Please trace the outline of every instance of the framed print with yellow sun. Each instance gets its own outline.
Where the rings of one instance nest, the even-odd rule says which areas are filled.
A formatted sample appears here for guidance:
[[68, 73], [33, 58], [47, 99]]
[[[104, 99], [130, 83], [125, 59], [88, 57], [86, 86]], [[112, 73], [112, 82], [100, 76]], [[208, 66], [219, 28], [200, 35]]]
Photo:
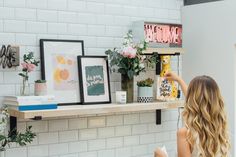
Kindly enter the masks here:
[[79, 88], [79, 78], [78, 69], [77, 56], [84, 56], [84, 45], [82, 40], [64, 40], [44, 39], [40, 39], [40, 48], [41, 70], [41, 74], [43, 80], [47, 80], [47, 87], [49, 95], [54, 95], [60, 106], [61, 105], [70, 105], [81, 104], [80, 92]]

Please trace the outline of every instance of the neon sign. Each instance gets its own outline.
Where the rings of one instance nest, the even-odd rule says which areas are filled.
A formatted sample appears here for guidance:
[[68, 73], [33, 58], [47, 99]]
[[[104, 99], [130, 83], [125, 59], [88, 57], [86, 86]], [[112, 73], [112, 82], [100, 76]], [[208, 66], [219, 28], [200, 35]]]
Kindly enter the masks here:
[[182, 25], [172, 24], [159, 24], [145, 23], [144, 25], [144, 29], [145, 39], [149, 41], [151, 43], [156, 43], [160, 45], [169, 45], [169, 47], [182, 47]]

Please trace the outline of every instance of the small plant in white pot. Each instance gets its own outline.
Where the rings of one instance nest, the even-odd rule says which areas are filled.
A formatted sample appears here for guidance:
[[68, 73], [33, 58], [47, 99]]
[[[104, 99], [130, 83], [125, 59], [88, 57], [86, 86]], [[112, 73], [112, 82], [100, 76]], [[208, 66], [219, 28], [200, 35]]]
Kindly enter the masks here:
[[47, 89], [46, 80], [36, 80], [35, 83], [35, 91], [34, 95], [37, 96], [47, 95]]
[[138, 102], [142, 103], [146, 103], [154, 101], [153, 100], [153, 86], [154, 80], [150, 78], [143, 80], [137, 82], [138, 90], [138, 99], [137, 97]]

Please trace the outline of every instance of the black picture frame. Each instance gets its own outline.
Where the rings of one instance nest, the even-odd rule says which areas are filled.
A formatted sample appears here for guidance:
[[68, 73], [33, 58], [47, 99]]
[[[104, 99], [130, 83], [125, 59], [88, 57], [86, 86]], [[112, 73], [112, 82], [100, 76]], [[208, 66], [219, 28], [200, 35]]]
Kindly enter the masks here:
[[[77, 59], [78, 60], [79, 72], [82, 75], [79, 75], [80, 85], [81, 96], [81, 100], [82, 104], [86, 105], [97, 104], [104, 104], [111, 103], [111, 95], [110, 84], [109, 69], [108, 60], [107, 56], [78, 56]], [[105, 90], [104, 95], [97, 95], [89, 96], [88, 91], [87, 85], [88, 83], [88, 79], [85, 77], [86, 73], [85, 69], [86, 69], [85, 65], [83, 60], [86, 60], [87, 68], [90, 67], [90, 68], [95, 66], [95, 67], [99, 65], [101, 66], [101, 65], [103, 66], [103, 70], [105, 70], [105, 72], [103, 74], [104, 92]], [[98, 64], [94, 63], [96, 62], [96, 60]], [[105, 62], [102, 64], [103, 60]], [[91, 60], [90, 62], [89, 64], [89, 60]], [[99, 61], [100, 59], [100, 62], [97, 61]], [[86, 82], [86, 87], [85, 85]], [[84, 79], [86, 78], [86, 80]], [[104, 96], [104, 100], [103, 98]], [[91, 100], [88, 100], [89, 99]]]
[[[48, 92], [50, 94], [55, 95], [56, 100], [58, 101], [58, 105], [76, 105], [81, 104], [80, 91], [78, 88], [79, 81], [78, 74], [78, 67], [77, 56], [84, 56], [84, 41], [82, 40], [69, 40], [49, 39], [40, 39], [40, 49], [41, 71], [41, 77], [43, 80], [47, 80]], [[56, 58], [54, 59], [50, 59], [54, 57], [53, 55], [62, 55], [62, 57], [66, 58], [71, 61], [71, 62], [73, 66], [73, 73], [71, 72], [72, 77], [65, 83], [69, 84], [70, 81], [70, 85], [66, 87], [64, 84], [64, 88], [68, 88], [70, 87], [72, 89], [61, 90], [63, 89], [56, 89], [55, 91], [55, 85], [53, 81], [55, 72], [53, 70], [53, 62], [55, 62]], [[64, 67], [65, 69], [68, 68], [70, 72], [70, 67]], [[59, 86], [56, 88], [63, 88], [62, 84], [61, 87]], [[60, 74], [61, 76], [61, 72], [60, 70]]]

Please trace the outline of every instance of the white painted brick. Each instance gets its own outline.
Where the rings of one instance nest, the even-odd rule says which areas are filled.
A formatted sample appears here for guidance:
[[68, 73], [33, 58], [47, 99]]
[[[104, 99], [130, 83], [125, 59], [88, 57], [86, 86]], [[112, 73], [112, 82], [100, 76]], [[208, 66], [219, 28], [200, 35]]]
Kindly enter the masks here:
[[156, 113], [152, 112], [148, 112], [150, 113], [140, 113], [140, 123], [154, 123], [156, 119]]
[[123, 27], [117, 26], [106, 26], [106, 34], [107, 36], [118, 37], [123, 37], [124, 33], [126, 32]]
[[68, 120], [64, 119], [60, 120], [53, 120], [49, 121], [49, 131], [61, 131], [69, 129], [68, 128]]
[[175, 0], [165, 0], [161, 3], [164, 3], [161, 5], [165, 8], [172, 9], [176, 9], [177, 7], [177, 1]]
[[116, 136], [124, 136], [131, 135], [131, 126], [127, 126], [129, 125], [125, 126], [117, 126], [115, 132], [116, 132]]
[[84, 1], [72, 0], [68, 0], [68, 10], [82, 12], [82, 11], [86, 11], [87, 7], [86, 9], [86, 2]]
[[0, 96], [13, 95], [15, 95], [15, 86], [11, 84], [1, 84], [0, 87], [0, 89], [4, 89], [5, 90], [0, 90]]
[[99, 25], [89, 25], [88, 28], [88, 35], [101, 36], [105, 34], [105, 26]]
[[26, 123], [24, 122], [17, 122], [17, 130], [21, 132], [25, 132], [26, 130]]
[[133, 16], [137, 16], [138, 14], [138, 8], [137, 7], [129, 6], [124, 6], [124, 15]]
[[99, 140], [94, 140], [88, 141], [88, 149], [89, 151], [93, 151], [98, 150], [105, 149], [106, 145], [106, 141], [103, 139], [97, 139]]
[[97, 137], [97, 129], [82, 129], [84, 130], [79, 130], [79, 139], [81, 140], [96, 139]]
[[16, 7], [15, 12], [16, 19], [29, 20], [35, 20], [36, 18], [36, 10], [34, 9], [29, 9], [17, 8]]
[[42, 145], [38, 146], [32, 146], [28, 147], [28, 157], [43, 157], [48, 156], [48, 146], [46, 145]]
[[37, 10], [37, 18], [39, 21], [43, 21], [56, 22], [58, 17], [57, 11], [45, 10]]
[[161, 132], [162, 130], [162, 125], [157, 125], [154, 123], [152, 124], [148, 124], [148, 132], [152, 133], [153, 132]]
[[59, 142], [66, 142], [77, 141], [78, 139], [78, 131], [76, 130], [72, 130], [74, 131], [65, 131], [59, 132]]
[[89, 128], [104, 127], [105, 125], [105, 117], [90, 117], [88, 120], [88, 126]]
[[7, 32], [12, 32], [10, 33], [15, 32], [25, 32], [26, 28], [26, 26], [25, 21], [13, 20], [5, 20], [4, 25], [4, 31]]
[[177, 20], [181, 18], [181, 15], [179, 10], [169, 10], [168, 18], [169, 17], [171, 19], [176, 19]]
[[[19, 75], [18, 77], [18, 72], [5, 72], [4, 75], [4, 83], [9, 83], [7, 84], [14, 83], [22, 83], [22, 79]], [[17, 75], [17, 79], [11, 79], [16, 77]]]
[[109, 37], [97, 37], [97, 46], [100, 47], [106, 47], [104, 48], [110, 47], [114, 47], [115, 45], [114, 46], [114, 42], [113, 38]]
[[117, 137], [115, 138], [111, 138], [107, 139], [106, 144], [107, 142], [107, 147], [108, 149], [113, 148], [118, 148], [123, 146], [123, 137]]
[[78, 157], [78, 154], [68, 154], [66, 155], [62, 155], [59, 157]]
[[167, 121], [169, 122], [164, 122], [162, 123], [163, 127], [163, 130], [169, 131], [173, 131], [177, 130], [177, 121]]
[[[38, 42], [39, 40], [40, 39], [56, 39], [59, 37], [57, 35], [53, 34], [38, 34], [37, 37]], [[37, 46], [39, 46], [38, 44]]]
[[105, 6], [105, 10], [106, 14], [112, 14], [119, 15], [123, 13], [123, 9], [122, 5], [110, 4], [106, 4]]
[[138, 134], [137, 136], [125, 136], [124, 139], [124, 146], [138, 145], [139, 145], [139, 141], [140, 141]]
[[45, 22], [27, 22], [26, 28], [27, 32], [34, 33], [46, 33], [47, 31], [47, 23]]
[[32, 126], [32, 131], [34, 132], [38, 132], [36, 133], [41, 132], [47, 132], [48, 130], [48, 121], [34, 121], [30, 122], [27, 122], [27, 126]]
[[169, 141], [171, 137], [170, 136], [170, 132], [163, 132], [159, 133], [156, 133], [156, 142], [160, 142]]
[[16, 34], [16, 44], [23, 45], [36, 45], [38, 42], [35, 34], [23, 34], [20, 33]]
[[68, 32], [69, 34], [78, 35], [87, 35], [87, 26], [82, 24], [69, 24], [68, 27]]
[[129, 16], [115, 16], [114, 19], [114, 24], [117, 26], [125, 26], [133, 24], [132, 23]]
[[114, 137], [115, 135], [115, 128], [113, 127], [108, 127], [104, 128], [99, 128], [98, 131], [98, 136], [99, 138], [103, 138]]
[[84, 54], [89, 55], [97, 55], [104, 56], [105, 48], [88, 48], [86, 52], [85, 50], [86, 53]]
[[139, 114], [127, 114], [129, 115], [124, 115], [124, 124], [138, 124], [139, 122]]
[[115, 91], [121, 91], [121, 82], [115, 82]]
[[142, 145], [138, 146], [132, 147], [132, 156], [138, 156], [147, 154], [148, 150], [148, 149], [147, 145]]
[[59, 34], [66, 34], [67, 32], [67, 24], [63, 23], [48, 23], [48, 33]]
[[3, 6], [4, 3], [3, 0], [0, 0], [0, 6]]
[[93, 13], [104, 13], [104, 9], [105, 7], [103, 3], [88, 2], [87, 3], [87, 11]]
[[4, 79], [3, 74], [5, 73], [1, 72], [0, 73], [0, 83], [3, 83], [4, 81]]
[[69, 129], [82, 129], [87, 128], [87, 118], [79, 118], [75, 119], [69, 119]]
[[123, 147], [125, 148], [120, 148], [116, 149], [116, 157], [128, 157], [132, 156], [132, 151], [130, 147]]
[[[34, 52], [35, 59], [36, 58], [40, 58], [40, 51], [39, 53], [40, 49], [39, 51], [39, 46], [25, 46], [25, 52]], [[23, 56], [22, 55], [22, 57], [23, 57]]]
[[63, 143], [61, 144], [55, 144], [49, 145], [49, 155], [52, 155], [50, 156], [55, 155], [59, 155], [68, 153], [68, 144], [67, 143]]
[[78, 38], [79, 40], [83, 40], [85, 44], [86, 47], [96, 47], [97, 45], [97, 39], [95, 37], [91, 36], [79, 36]]
[[[97, 23], [98, 24], [105, 25], [103, 24], [108, 25], [114, 24], [114, 20], [115, 22], [114, 17], [115, 16], [110, 15], [98, 14], [100, 15], [96, 15]], [[95, 17], [94, 15], [93, 17]]]
[[53, 132], [49, 133], [39, 133], [38, 136], [38, 140], [39, 144], [47, 144], [58, 143], [59, 139], [58, 134], [58, 132]]
[[83, 153], [79, 153], [79, 157], [97, 157], [97, 152], [85, 152]]
[[58, 20], [59, 22], [68, 23], [75, 23], [77, 20], [77, 14], [75, 12], [71, 12], [62, 11], [58, 12]]
[[123, 125], [123, 116], [121, 115], [114, 115], [112, 116], [107, 116], [107, 126], [114, 126]]
[[0, 20], [0, 31], [3, 31], [3, 27], [4, 25], [3, 20]]
[[88, 150], [87, 141], [80, 141], [76, 142], [73, 142], [69, 143], [69, 151], [70, 153], [85, 152]]
[[147, 133], [147, 124], [142, 124], [140, 125], [133, 125], [132, 128], [132, 134], [143, 134]]
[[81, 24], [96, 24], [97, 22], [96, 15], [95, 15], [91, 13], [78, 13], [77, 18], [77, 22]]
[[56, 39], [60, 39], [65, 40], [63, 39], [72, 40], [77, 40], [77, 36], [75, 35], [58, 35], [58, 38]]
[[155, 143], [156, 139], [156, 134], [154, 133], [152, 134], [150, 134], [140, 135], [140, 144], [148, 144]]
[[[152, 153], [153, 154], [155, 150], [159, 147], [163, 147], [163, 144], [161, 143], [155, 143], [153, 144], [149, 144], [148, 147], [148, 153]], [[169, 152], [168, 151], [168, 153], [169, 153]]]
[[100, 150], [102, 151], [98, 151], [98, 157], [115, 157], [115, 151], [113, 150]]
[[13, 8], [1, 7], [0, 8], [0, 18], [3, 19], [14, 19], [15, 17], [15, 10]]
[[30, 8], [47, 8], [47, 0], [39, 0], [41, 1], [37, 0], [27, 0], [26, 2], [26, 6]]
[[6, 152], [6, 157], [16, 157], [20, 155], [20, 157], [27, 157], [27, 152], [26, 147], [21, 147], [19, 148], [15, 148], [7, 149]]
[[168, 9], [156, 9], [155, 12], [155, 16], [156, 18], [160, 18], [165, 19], [163, 18], [168, 18], [169, 14]]
[[111, 80], [109, 81], [114, 82], [120, 82], [121, 80], [121, 74], [119, 73], [111, 73], [110, 78]]
[[67, 0], [48, 0], [48, 9], [62, 10], [66, 10], [67, 8]]
[[154, 12], [155, 12], [154, 8], [149, 7], [149, 8], [144, 7], [140, 7], [139, 9], [138, 7], [139, 12], [139, 16], [148, 17], [154, 16]]
[[26, 0], [16, 0], [18, 1], [12, 0], [8, 0], [4, 1], [4, 6], [11, 7], [25, 7], [26, 4]]

